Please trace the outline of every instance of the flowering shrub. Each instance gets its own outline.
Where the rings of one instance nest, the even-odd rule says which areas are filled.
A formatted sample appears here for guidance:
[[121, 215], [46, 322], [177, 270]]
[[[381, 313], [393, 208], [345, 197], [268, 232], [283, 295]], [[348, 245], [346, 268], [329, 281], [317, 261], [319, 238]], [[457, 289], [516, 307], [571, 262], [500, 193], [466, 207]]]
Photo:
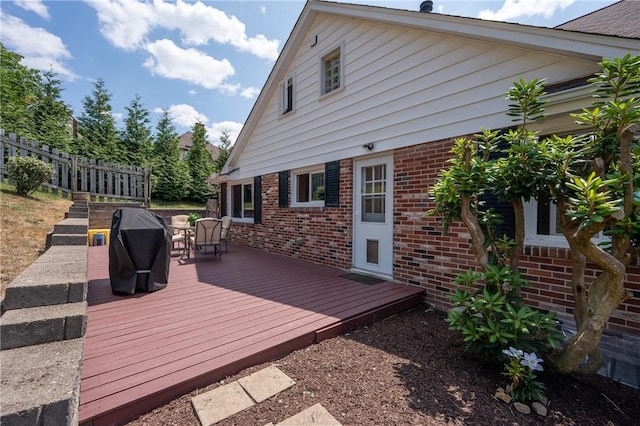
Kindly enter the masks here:
[[[545, 314], [522, 303], [522, 299], [519, 295], [519, 289], [527, 285], [525, 280], [505, 266], [488, 265], [485, 274], [475, 272], [471, 270], [456, 277], [453, 281], [464, 287], [456, 289], [451, 298], [456, 308], [450, 311], [446, 320], [450, 329], [460, 331], [466, 344], [466, 350], [480, 353], [490, 358], [504, 359], [502, 348], [510, 346], [518, 347], [533, 353], [557, 346], [562, 338], [557, 326], [556, 316], [553, 311]], [[477, 289], [482, 281], [486, 282], [484, 288]]]
[[510, 346], [508, 350], [503, 350], [503, 353], [509, 357], [505, 365], [505, 371], [503, 374], [511, 378], [511, 386], [506, 390], [515, 401], [526, 403], [540, 399], [546, 387], [541, 382], [537, 381], [534, 371], [543, 371], [542, 364], [543, 360], [534, 353], [528, 353]]

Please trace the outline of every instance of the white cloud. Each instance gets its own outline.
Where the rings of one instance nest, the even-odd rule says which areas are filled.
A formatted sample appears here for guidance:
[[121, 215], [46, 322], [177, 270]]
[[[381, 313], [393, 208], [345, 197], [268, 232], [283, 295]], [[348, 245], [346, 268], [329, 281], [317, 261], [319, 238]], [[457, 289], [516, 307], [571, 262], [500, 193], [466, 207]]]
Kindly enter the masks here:
[[190, 89], [188, 92], [189, 95], [193, 96], [197, 95], [198, 92], [194, 89]]
[[[206, 125], [209, 120], [205, 115], [197, 111], [193, 106], [186, 104], [179, 104], [175, 105], [172, 105], [167, 109], [174, 125], [185, 128], [192, 128], [196, 122], [201, 123]], [[162, 108], [155, 108], [153, 112], [160, 114], [164, 113]]]
[[151, 5], [147, 3], [135, 1], [118, 0], [108, 1], [87, 1], [87, 4], [94, 8], [97, 12], [100, 25], [100, 31], [107, 40], [111, 42], [114, 46], [126, 50], [134, 50], [143, 46], [146, 37], [149, 32], [157, 22], [157, 17]]
[[20, 7], [25, 10], [33, 12], [44, 19], [49, 20], [50, 17], [47, 6], [45, 6], [41, 0], [15, 0], [16, 5]]
[[253, 87], [242, 89], [241, 96], [245, 98], [252, 99], [256, 97], [260, 92], [260, 89]]
[[203, 45], [212, 40], [220, 44], [229, 44], [240, 50], [272, 61], [277, 59], [280, 41], [276, 39], [270, 40], [260, 34], [254, 37], [247, 37], [245, 25], [234, 16], [229, 16], [222, 11], [201, 2], [189, 3], [179, 0], [175, 3], [156, 0], [152, 3], [135, 1], [121, 0], [87, 1], [98, 13], [101, 34], [115, 46], [127, 50], [133, 50], [142, 46], [146, 38], [153, 29], [158, 27], [170, 30], [178, 30], [182, 34], [183, 42], [188, 45]]
[[0, 27], [2, 27], [2, 40], [6, 47], [14, 51], [24, 57], [21, 63], [25, 66], [43, 71], [48, 71], [52, 69], [57, 75], [72, 81], [79, 77], [70, 70], [64, 62], [72, 58], [72, 56], [60, 38], [42, 28], [31, 27], [18, 18], [2, 13], [0, 16]]
[[232, 145], [236, 140], [244, 124], [232, 121], [222, 121], [224, 122], [214, 123], [209, 127], [207, 129], [207, 133], [209, 136], [208, 140], [217, 146], [220, 142], [220, 136], [223, 130], [229, 131], [228, 132]]
[[547, 19], [551, 18], [555, 13], [557, 9], [562, 10], [573, 4], [575, 0], [538, 0], [534, 1], [528, 0], [505, 0], [502, 6], [499, 10], [495, 11], [488, 9], [482, 11], [478, 14], [478, 18], [490, 20], [503, 21], [514, 21], [520, 18], [536, 16], [541, 16]]
[[225, 59], [219, 61], [196, 49], [183, 49], [175, 45], [171, 40], [163, 39], [146, 45], [147, 50], [152, 56], [147, 59], [144, 65], [157, 75], [172, 79], [181, 79], [208, 89], [214, 89], [220, 87], [225, 79], [233, 75], [235, 71], [229, 61]]
[[259, 8], [259, 12], [264, 15], [266, 14], [266, 7], [264, 5], [260, 5]]
[[161, 0], [154, 0], [153, 4], [158, 15], [160, 25], [165, 28], [179, 30], [183, 36], [183, 43], [191, 45], [200, 45], [207, 44], [210, 39], [221, 44], [230, 44], [242, 51], [248, 52], [265, 59], [272, 60], [277, 59], [280, 40], [270, 40], [260, 34], [251, 38], [247, 37], [245, 25], [236, 16], [229, 16], [224, 12], [201, 2], [189, 3], [179, 0], [175, 3], [167, 3]]

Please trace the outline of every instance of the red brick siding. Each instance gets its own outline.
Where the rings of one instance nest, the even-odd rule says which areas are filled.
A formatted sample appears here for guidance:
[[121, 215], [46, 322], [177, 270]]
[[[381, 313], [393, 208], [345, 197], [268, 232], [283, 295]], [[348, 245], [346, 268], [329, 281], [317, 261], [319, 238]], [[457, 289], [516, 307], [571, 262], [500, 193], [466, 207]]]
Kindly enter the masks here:
[[[394, 276], [397, 281], [423, 286], [427, 289], [427, 301], [442, 309], [451, 308], [449, 297], [455, 287], [452, 283], [452, 278], [470, 268], [477, 269], [478, 265], [470, 250], [469, 234], [463, 224], [453, 224], [446, 235], [442, 235], [442, 227], [436, 218], [424, 215], [435, 206], [429, 199], [428, 192], [435, 182], [441, 169], [445, 167], [453, 140], [446, 140], [413, 146], [395, 151], [394, 268]], [[542, 247], [528, 247], [521, 263], [522, 274], [530, 281], [531, 287], [523, 291], [525, 300], [532, 306], [558, 312], [560, 317], [571, 318], [573, 303], [571, 287], [571, 262], [569, 249]], [[628, 269], [626, 287], [634, 295], [614, 313], [608, 326], [612, 330], [640, 335], [640, 261]], [[587, 272], [587, 282], [596, 276], [596, 270], [589, 268]]]
[[340, 169], [340, 207], [334, 208], [327, 207], [299, 208], [288, 207], [282, 208], [278, 207], [278, 173], [262, 176], [262, 224], [234, 223], [230, 230], [229, 239], [247, 245], [274, 253], [344, 269], [350, 269], [352, 254], [352, 160], [341, 160]]

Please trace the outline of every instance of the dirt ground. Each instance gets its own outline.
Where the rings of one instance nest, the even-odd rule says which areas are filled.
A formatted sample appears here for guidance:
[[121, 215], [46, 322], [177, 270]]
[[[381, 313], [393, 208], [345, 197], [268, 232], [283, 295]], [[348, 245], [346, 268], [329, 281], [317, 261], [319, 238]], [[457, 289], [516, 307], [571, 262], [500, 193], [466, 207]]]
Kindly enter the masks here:
[[4, 299], [4, 291], [7, 285], [40, 256], [45, 248], [46, 234], [53, 230], [55, 224], [63, 219], [73, 201], [37, 192], [28, 197], [17, 196], [14, 189], [7, 186], [0, 191], [0, 300]]
[[485, 363], [463, 352], [463, 345], [458, 332], [448, 330], [442, 312], [432, 311], [423, 306], [389, 318], [351, 333], [321, 342], [269, 363], [247, 369], [232, 377], [181, 397], [131, 422], [128, 426], [200, 425], [189, 400], [194, 396], [274, 364], [296, 382], [294, 386], [272, 398], [218, 423], [217, 425], [264, 425], [270, 422], [277, 423], [317, 403], [321, 404], [343, 425], [640, 425], [640, 391], [599, 376], [588, 378], [555, 375], [546, 370], [539, 376], [547, 387], [546, 396], [550, 399], [548, 416], [542, 417], [535, 414], [523, 415], [493, 397], [496, 388], [507, 384], [499, 366]]

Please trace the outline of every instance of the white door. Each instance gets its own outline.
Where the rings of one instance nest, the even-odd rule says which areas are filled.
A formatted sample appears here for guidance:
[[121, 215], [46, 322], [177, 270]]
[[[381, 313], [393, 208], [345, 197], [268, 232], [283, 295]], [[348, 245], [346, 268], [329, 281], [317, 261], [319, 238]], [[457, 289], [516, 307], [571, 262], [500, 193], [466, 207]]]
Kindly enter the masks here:
[[387, 156], [365, 159], [356, 161], [354, 169], [354, 201], [353, 270], [367, 272], [384, 277], [391, 278], [393, 274], [393, 156]]

